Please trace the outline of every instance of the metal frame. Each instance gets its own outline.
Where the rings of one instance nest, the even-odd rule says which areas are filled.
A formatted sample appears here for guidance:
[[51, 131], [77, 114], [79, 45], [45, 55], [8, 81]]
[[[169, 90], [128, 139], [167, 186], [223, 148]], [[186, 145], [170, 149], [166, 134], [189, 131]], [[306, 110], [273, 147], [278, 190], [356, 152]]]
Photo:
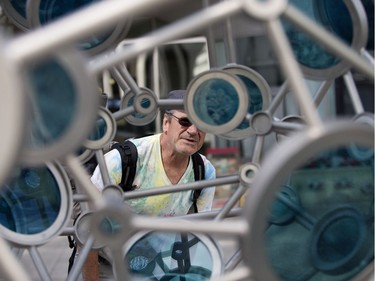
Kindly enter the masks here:
[[[109, 0], [102, 1], [21, 36], [7, 40], [1, 38], [0, 56], [8, 71], [0, 72], [0, 77], [7, 93], [23, 93], [24, 67], [31, 61], [55, 54], [76, 78], [86, 82], [79, 84], [79, 113], [69, 135], [50, 147], [39, 151], [23, 151], [22, 163], [41, 164], [51, 160], [62, 160], [80, 187], [93, 212], [92, 228], [93, 236], [89, 236], [83, 248], [80, 261], [76, 265], [67, 280], [75, 279], [89, 251], [94, 244], [94, 237], [108, 246], [115, 258], [115, 271], [119, 280], [126, 280], [129, 274], [121, 267], [123, 256], [118, 248], [131, 238], [135, 231], [149, 231], [187, 232], [217, 235], [229, 235], [239, 240], [245, 265], [219, 276], [217, 280], [259, 280], [276, 281], [280, 279], [272, 273], [264, 252], [264, 230], [267, 212], [282, 181], [292, 170], [313, 154], [337, 144], [349, 144], [357, 141], [373, 149], [373, 123], [362, 126], [352, 121], [342, 123], [338, 121], [331, 125], [323, 123], [303, 81], [304, 75], [294, 58], [290, 46], [281, 26], [279, 18], [284, 16], [338, 56], [346, 63], [373, 81], [375, 64], [352, 46], [348, 46], [298, 11], [285, 0], [241, 0], [223, 1], [205, 8], [137, 39], [117, 52], [104, 52], [90, 61], [81, 60], [71, 51], [66, 53], [61, 49], [78, 41], [97, 31], [115, 24], [123, 18], [136, 16], [166, 5], [179, 5], [175, 0], [149, 0], [127, 1]], [[248, 198], [242, 214], [234, 220], [196, 220], [191, 224], [180, 218], [149, 218], [135, 215], [119, 200], [105, 198], [90, 181], [78, 157], [71, 155], [89, 133], [97, 115], [97, 105], [95, 91], [91, 78], [106, 69], [153, 49], [159, 45], [180, 38], [226, 19], [241, 12], [245, 12], [250, 16], [264, 22], [267, 33], [286, 79], [287, 83], [303, 113], [306, 122], [305, 129], [291, 136], [268, 153], [262, 165], [258, 165], [263, 144], [264, 135], [257, 136], [253, 162], [242, 169], [240, 175], [229, 176], [209, 181], [202, 181], [180, 186], [171, 186], [145, 192], [129, 192], [120, 200], [200, 188], [229, 183], [240, 183], [239, 192], [251, 187], [251, 194]], [[9, 161], [0, 175], [0, 181], [8, 175], [18, 159], [16, 153], [22, 145], [15, 138], [23, 135], [28, 123], [23, 113], [28, 102], [32, 102], [31, 95], [9, 101], [17, 114], [11, 128], [6, 122], [1, 127], [6, 128], [15, 144], [9, 144], [10, 153], [4, 152]], [[11, 234], [5, 239], [21, 244], [27, 244], [43, 280], [50, 280], [33, 244], [47, 243], [50, 238], [61, 233], [71, 206], [66, 194], [66, 206], [58, 225], [47, 235], [20, 237]], [[247, 107], [246, 90], [237, 77], [224, 72], [230, 83], [235, 83], [243, 105], [236, 116], [236, 121], [218, 130], [215, 126], [206, 128], [216, 134], [223, 134], [233, 130], [245, 118]], [[7, 256], [0, 264], [5, 275], [11, 280], [28, 280], [23, 268], [11, 255], [4, 240], [0, 239], [0, 251]], [[101, 234], [98, 224], [104, 217], [111, 217], [120, 222], [122, 229], [114, 236]], [[352, 280], [359, 281], [370, 280], [373, 270], [373, 261]], [[194, 106], [191, 100], [185, 100], [185, 109], [197, 126], [203, 129], [206, 125], [190, 112]], [[116, 121], [143, 108], [132, 106], [113, 114]], [[184, 104], [161, 100], [155, 100], [159, 108], [183, 108]], [[261, 133], [267, 134], [275, 128], [271, 115], [277, 103], [271, 103], [272, 110], [262, 113], [273, 127]], [[103, 155], [97, 152], [99, 165], [104, 159]], [[361, 106], [356, 104], [357, 113], [362, 113]], [[210, 70], [209, 75], [218, 72]], [[196, 92], [192, 89], [190, 97]], [[249, 173], [256, 172], [252, 178]]]
[[52, 238], [60, 234], [64, 229], [67, 225], [71, 217], [71, 213], [73, 208], [73, 199], [71, 186], [67, 175], [65, 171], [61, 165], [57, 163], [45, 163], [46, 167], [54, 177], [56, 181], [59, 191], [60, 191], [61, 203], [59, 212], [54, 222], [45, 230], [39, 233], [33, 234], [27, 234], [17, 233], [8, 229], [0, 224], [0, 232], [1, 236], [15, 244], [21, 247], [35, 246], [39, 246], [45, 244]]

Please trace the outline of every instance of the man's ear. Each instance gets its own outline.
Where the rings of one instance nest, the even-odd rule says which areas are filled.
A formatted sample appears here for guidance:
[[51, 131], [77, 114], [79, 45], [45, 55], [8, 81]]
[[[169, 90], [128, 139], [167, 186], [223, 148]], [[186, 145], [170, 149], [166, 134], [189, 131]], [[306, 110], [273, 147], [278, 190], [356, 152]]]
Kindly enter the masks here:
[[163, 118], [162, 126], [162, 130], [165, 134], [167, 132], [169, 124], [168, 117], [167, 118], [166, 113]]

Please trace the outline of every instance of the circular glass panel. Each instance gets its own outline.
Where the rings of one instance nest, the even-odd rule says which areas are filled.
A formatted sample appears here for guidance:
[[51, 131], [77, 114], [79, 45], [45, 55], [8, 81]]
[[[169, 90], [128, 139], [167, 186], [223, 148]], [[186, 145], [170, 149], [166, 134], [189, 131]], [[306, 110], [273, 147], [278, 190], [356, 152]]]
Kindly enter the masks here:
[[13, 23], [22, 30], [26, 30], [25, 31], [29, 29], [29, 25], [26, 18], [26, 6], [27, 0], [4, 0], [2, 1], [1, 2], [1, 6], [4, 12]]
[[57, 235], [69, 218], [72, 206], [71, 201], [71, 193], [69, 183], [66, 176], [61, 167], [57, 166], [48, 165], [39, 167], [17, 169], [12, 177], [2, 188], [0, 192], [0, 231], [5, 238], [17, 244], [24, 245], [29, 245], [42, 244], [54, 235]]
[[194, 79], [189, 84], [185, 98], [185, 108], [192, 122], [199, 128], [204, 131], [211, 132], [217, 134], [226, 133], [234, 129], [241, 123], [245, 116], [248, 105], [248, 97], [245, 86], [241, 80], [234, 75], [221, 71], [209, 71], [200, 74]]
[[[150, 108], [150, 113], [146, 114], [138, 112], [135, 112], [125, 117], [125, 120], [130, 124], [138, 126], [143, 126], [148, 124], [152, 122], [156, 117], [158, 112], [155, 101], [156, 101], [156, 97], [154, 93], [149, 89], [145, 88], [141, 88], [143, 98], [140, 101], [139, 105], [147, 112]], [[126, 92], [121, 100], [120, 109], [124, 109], [130, 106], [134, 105], [135, 99], [135, 94], [130, 90]]]
[[26, 132], [26, 128], [30, 127], [28, 111], [29, 105], [26, 98], [23, 94], [23, 86], [19, 79], [20, 74], [15, 64], [12, 63], [8, 58], [3, 56], [4, 52], [2, 46], [2, 39], [0, 36], [0, 78], [1, 92], [0, 115], [0, 128], [1, 132], [0, 145], [0, 186], [1, 186], [10, 173], [13, 168], [19, 160], [20, 154], [23, 148]]
[[221, 256], [215, 243], [210, 239], [206, 237], [192, 234], [152, 232], [138, 236], [130, 240], [126, 249], [125, 261], [129, 270], [133, 276], [145, 280], [186, 280], [193, 281], [214, 280], [213, 277], [219, 275], [222, 270], [222, 263]]
[[96, 83], [91, 76], [88, 75], [84, 66], [85, 62], [81, 56], [74, 50], [61, 50], [58, 54], [46, 57], [38, 61], [29, 63], [23, 67], [23, 74], [28, 85], [27, 89], [28, 93], [28, 97], [31, 105], [32, 121], [26, 140], [26, 146], [22, 160], [27, 166], [37, 164], [42, 164], [47, 161], [54, 160], [78, 149], [82, 144], [92, 130], [96, 118], [99, 101], [99, 96], [96, 92]]
[[[83, 8], [89, 5], [103, 0], [85, 0], [81, 1], [63, 0], [59, 1], [45, 0], [37, 0], [35, 1], [28, 1], [28, 5], [27, 9], [28, 13], [28, 19], [32, 26], [36, 27], [41, 25], [45, 25], [63, 16]], [[126, 21], [120, 22], [114, 27], [106, 30], [98, 34], [89, 34], [86, 40], [77, 44], [79, 48], [92, 54], [97, 54], [113, 44], [118, 40], [123, 38], [127, 32], [130, 26], [129, 22], [127, 19]]]
[[[367, 43], [367, 33], [363, 32], [367, 29], [366, 22], [362, 21], [365, 15], [360, 1], [336, 1], [316, 0], [303, 1], [293, 0], [289, 2], [304, 13], [314, 21], [332, 33], [351, 46], [354, 50], [360, 50]], [[297, 60], [300, 64], [305, 74], [312, 79], [325, 80], [332, 79], [341, 75], [350, 67], [336, 55], [328, 51], [306, 33], [287, 21], [283, 21], [284, 29], [288, 37]]]
[[[306, 131], [297, 133], [284, 141], [263, 162], [262, 169], [252, 185], [252, 198], [248, 197], [245, 212], [249, 220], [250, 233], [243, 239], [244, 257], [259, 278], [263, 280], [341, 280], [350, 280], [373, 263], [374, 248], [373, 215], [374, 189], [374, 158], [363, 160], [352, 157], [349, 146], [354, 143], [362, 148], [373, 149], [373, 130], [352, 122], [344, 123], [336, 122], [319, 131], [315, 127], [314, 134], [310, 134]], [[286, 185], [291, 189], [287, 195], [285, 189], [280, 188]], [[367, 186], [372, 186], [371, 191]]]
[[102, 148], [106, 145], [111, 141], [112, 141], [115, 135], [116, 131], [116, 123], [108, 109], [103, 107], [99, 107], [99, 117], [96, 122], [95, 127], [93, 131], [89, 136], [84, 145], [86, 147], [93, 150]]
[[[223, 68], [223, 70], [235, 75], [243, 82], [247, 90], [248, 98], [249, 101], [248, 106], [247, 113], [252, 114], [259, 111], [267, 109], [270, 103], [270, 89], [267, 83], [260, 74], [249, 68], [241, 65], [230, 65]], [[255, 131], [250, 126], [249, 120], [245, 118], [239, 125], [237, 128], [230, 132], [225, 134], [222, 134], [221, 137], [229, 139], [243, 139], [255, 135]]]

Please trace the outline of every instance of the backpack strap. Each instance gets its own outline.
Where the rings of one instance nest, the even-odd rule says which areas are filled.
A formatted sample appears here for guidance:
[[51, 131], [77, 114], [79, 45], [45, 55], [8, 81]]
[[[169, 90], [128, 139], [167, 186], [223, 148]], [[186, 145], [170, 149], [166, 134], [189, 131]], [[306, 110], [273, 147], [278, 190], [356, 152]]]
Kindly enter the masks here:
[[[205, 177], [205, 169], [203, 160], [200, 154], [197, 152], [198, 153], [194, 153], [191, 157], [193, 166], [195, 181], [203, 180]], [[189, 213], [198, 213], [197, 201], [202, 191], [202, 189], [195, 189], [197, 190], [193, 190], [191, 199], [193, 203], [189, 211]]]
[[117, 143], [113, 144], [112, 148], [116, 149], [119, 151], [122, 161], [122, 176], [121, 181], [119, 185], [123, 190], [124, 192], [129, 191], [133, 189], [133, 182], [135, 177], [138, 154], [136, 146], [131, 141], [127, 140], [123, 143]]

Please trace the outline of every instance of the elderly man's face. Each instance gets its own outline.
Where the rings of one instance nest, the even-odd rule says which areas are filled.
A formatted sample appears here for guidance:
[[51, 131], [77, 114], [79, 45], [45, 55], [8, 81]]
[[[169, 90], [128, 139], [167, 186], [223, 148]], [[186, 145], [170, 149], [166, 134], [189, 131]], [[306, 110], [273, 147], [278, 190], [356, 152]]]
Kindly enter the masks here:
[[165, 114], [163, 123], [164, 129], [168, 138], [169, 142], [173, 147], [175, 151], [182, 154], [191, 155], [198, 151], [203, 145], [206, 133], [202, 132], [194, 125], [190, 123], [187, 118], [187, 114], [182, 111], [174, 111], [169, 114]]

